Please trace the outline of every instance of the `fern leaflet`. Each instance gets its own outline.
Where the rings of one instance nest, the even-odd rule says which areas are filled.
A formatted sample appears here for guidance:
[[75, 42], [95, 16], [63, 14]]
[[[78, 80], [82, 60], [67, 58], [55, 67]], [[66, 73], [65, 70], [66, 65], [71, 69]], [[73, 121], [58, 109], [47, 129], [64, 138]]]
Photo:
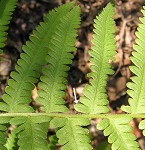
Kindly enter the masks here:
[[7, 142], [6, 142], [5, 146], [7, 149], [8, 150], [13, 150], [15, 148], [16, 138], [16, 134], [14, 130], [16, 129], [14, 129], [8, 136]]
[[0, 3], [0, 53], [2, 53], [1, 48], [3, 48], [5, 45], [6, 37], [7, 33], [5, 32], [8, 28], [7, 26], [9, 23], [10, 18], [11, 20], [12, 10], [13, 12], [15, 8], [18, 0], [1, 0]]
[[139, 124], [139, 129], [143, 129], [143, 134], [145, 137], [145, 120], [142, 120]]
[[114, 25], [113, 16], [114, 12], [114, 8], [112, 4], [110, 2], [107, 6], [95, 20], [95, 24], [94, 26], [95, 28], [92, 42], [94, 45], [89, 53], [92, 57], [90, 60], [91, 64], [91, 68], [92, 72], [88, 74], [92, 79], [90, 82], [90, 84], [85, 86], [84, 91], [83, 89], [84, 96], [80, 98], [80, 103], [75, 105], [75, 109], [80, 112], [85, 113], [93, 114], [102, 113], [107, 113], [109, 110], [106, 106], [108, 103], [107, 97], [105, 89], [106, 84], [108, 75], [112, 74], [113, 72], [109, 63], [109, 60], [113, 59], [113, 55], [115, 55], [115, 44], [114, 35], [113, 35], [115, 31], [113, 27]]
[[15, 133], [19, 135], [18, 136], [19, 140], [18, 139], [19, 150], [48, 150], [48, 144], [46, 140], [47, 138], [48, 124], [50, 120], [50, 118], [46, 116], [40, 116], [36, 117], [16, 117], [11, 119], [11, 124], [19, 126], [15, 129]]
[[133, 119], [128, 117], [126, 118], [119, 118], [107, 119], [103, 119], [97, 126], [97, 127], [99, 130], [103, 130], [105, 136], [109, 136], [108, 138], [108, 142], [111, 143], [112, 143], [112, 150], [139, 150], [139, 146], [137, 142], [135, 142], [136, 137], [135, 136], [135, 135], [131, 133], [132, 129], [132, 128], [129, 124], [129, 122]]
[[127, 91], [128, 95], [132, 98], [129, 98], [129, 102], [130, 106], [122, 106], [122, 110], [129, 113], [136, 114], [141, 113], [145, 113], [145, 66], [145, 51], [144, 46], [145, 48], [145, 43], [143, 39], [145, 39], [145, 6], [144, 9], [142, 11], [144, 17], [142, 18], [140, 18], [140, 20], [142, 23], [143, 24], [139, 24], [138, 31], [135, 33], [137, 37], [135, 41], [136, 43], [133, 47], [135, 51], [132, 52], [131, 62], [132, 61], [134, 65], [135, 66], [130, 66], [130, 70], [136, 75], [131, 78], [132, 82], [129, 82], [127, 85], [127, 87], [130, 89]]
[[90, 124], [89, 120], [88, 119], [80, 118], [56, 118], [51, 121], [51, 126], [57, 128], [58, 128], [58, 130], [56, 134], [59, 139], [58, 143], [59, 142], [62, 146], [62, 150], [69, 150], [67, 149], [74, 150], [91, 150], [92, 148], [90, 144], [90, 140], [88, 136], [88, 129], [85, 129], [80, 126], [86, 126]]
[[58, 143], [58, 139], [57, 139], [56, 135], [53, 135], [49, 137], [49, 139], [48, 150], [56, 150], [56, 144]]
[[70, 53], [76, 50], [74, 47], [76, 34], [76, 28], [78, 27], [80, 20], [80, 11], [78, 6], [76, 6], [65, 16], [62, 18], [61, 23], [58, 27], [56, 32], [54, 35], [49, 48], [49, 54], [47, 58], [48, 66], [43, 72], [44, 76], [40, 78], [42, 82], [38, 84], [41, 90], [38, 91], [39, 98], [36, 100], [41, 104], [43, 105], [43, 111], [48, 112], [65, 112], [69, 110], [64, 106], [64, 102], [63, 97], [65, 96], [65, 92], [64, 91], [66, 87], [66, 79], [67, 75], [66, 71], [70, 70], [69, 69], [68, 65], [71, 64], [71, 59], [73, 58], [73, 54]]
[[[134, 74], [133, 78], [132, 76], [131, 78], [132, 82], [127, 83], [127, 87], [130, 89], [127, 92], [130, 97], [129, 100], [129, 106], [122, 106], [121, 109], [126, 112], [128, 113], [137, 114], [144, 114], [145, 112], [145, 67], [144, 69], [145, 63], [145, 51], [144, 46], [145, 48], [145, 43], [143, 39], [145, 39], [145, 7], [143, 7], [142, 11], [143, 17], [141, 18], [139, 18], [141, 22], [138, 27], [136, 33], [135, 33], [137, 37], [135, 41], [135, 43], [133, 47], [135, 51], [132, 52], [132, 54], [131, 61], [132, 61], [134, 65], [129, 67], [131, 68], [130, 69]], [[139, 129], [143, 129], [143, 133], [145, 136], [145, 120], [142, 120], [139, 125]]]
[[0, 150], [7, 150], [5, 146], [4, 145], [6, 142], [6, 131], [7, 129], [6, 124], [8, 124], [10, 119], [10, 117], [1, 117], [0, 120]]

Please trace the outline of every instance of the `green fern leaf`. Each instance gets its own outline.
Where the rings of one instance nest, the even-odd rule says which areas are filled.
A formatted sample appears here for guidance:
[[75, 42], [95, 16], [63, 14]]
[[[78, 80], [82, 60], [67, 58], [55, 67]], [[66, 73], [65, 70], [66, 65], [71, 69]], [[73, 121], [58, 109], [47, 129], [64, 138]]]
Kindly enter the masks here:
[[7, 26], [10, 22], [9, 20], [11, 19], [12, 11], [14, 11], [15, 8], [18, 0], [1, 0], [0, 3], [0, 53], [2, 53], [1, 48], [3, 48], [5, 45], [6, 37], [7, 33], [5, 32], [8, 28], [8, 26]]
[[57, 142], [58, 144], [58, 140], [56, 136], [56, 135], [53, 135], [49, 137], [49, 139], [48, 150], [57, 150], [56, 147]]
[[145, 39], [145, 6], [144, 9], [142, 11], [144, 17], [142, 18], [140, 18], [140, 20], [142, 23], [143, 24], [139, 24], [138, 31], [135, 33], [137, 37], [135, 41], [135, 43], [133, 47], [135, 51], [132, 52], [131, 62], [132, 61], [134, 65], [135, 66], [131, 66], [130, 69], [134, 74], [135, 75], [131, 78], [132, 82], [129, 82], [127, 85], [127, 87], [130, 89], [127, 91], [128, 95], [132, 98], [129, 98], [129, 102], [130, 106], [122, 106], [122, 110], [126, 112], [135, 114], [140, 113], [145, 113], [145, 66], [145, 51], [144, 46], [145, 48], [145, 43], [143, 39]]
[[84, 118], [56, 118], [52, 120], [50, 126], [52, 127], [59, 128], [59, 129], [56, 134], [59, 139], [59, 144], [63, 145], [61, 149], [64, 150], [91, 150], [92, 148], [90, 144], [89, 145], [90, 141], [88, 134], [90, 132], [86, 129], [81, 127], [82, 126], [86, 126], [90, 124], [89, 120]]
[[107, 96], [105, 89], [106, 84], [108, 76], [107, 75], [113, 74], [113, 70], [111, 69], [111, 65], [109, 64], [109, 60], [112, 60], [114, 55], [115, 55], [115, 44], [114, 35], [113, 35], [115, 31], [114, 27], [114, 23], [113, 19], [114, 9], [113, 5], [110, 2], [106, 7], [101, 13], [95, 20], [95, 24], [94, 26], [95, 28], [92, 42], [94, 45], [89, 53], [92, 57], [90, 60], [91, 64], [91, 68], [92, 72], [88, 74], [92, 79], [89, 85], [86, 85], [83, 91], [84, 95], [84, 96], [80, 98], [80, 103], [75, 105], [75, 109], [80, 112], [85, 113], [93, 114], [102, 113], [106, 113], [110, 110], [106, 107], [107, 103], [108, 105]]
[[6, 142], [6, 131], [7, 129], [6, 124], [8, 124], [10, 119], [10, 117], [1, 117], [0, 120], [0, 150], [7, 150], [5, 146], [4, 146]]
[[108, 142], [112, 144], [112, 150], [139, 150], [139, 146], [137, 142], [134, 140], [136, 139], [135, 135], [130, 132], [132, 132], [132, 128], [129, 124], [129, 122], [133, 119], [131, 118], [126, 118], [125, 117], [121, 118], [104, 119], [97, 125], [97, 129], [102, 130], [103, 130], [105, 136], [109, 136], [108, 138]]
[[6, 142], [6, 135], [5, 137], [6, 132], [5, 134], [7, 128], [3, 125], [0, 125], [0, 149], [3, 150], [7, 150], [5, 146], [4, 145]]
[[48, 125], [50, 120], [50, 118], [46, 116], [40, 116], [36, 117], [16, 117], [10, 120], [11, 124], [19, 126], [15, 129], [15, 133], [19, 135], [18, 136], [19, 140], [18, 139], [19, 150], [48, 150], [48, 144], [46, 140], [47, 138]]
[[8, 150], [13, 150], [15, 146], [16, 139], [17, 137], [15, 131], [14, 132], [15, 128], [8, 136], [7, 142], [6, 142], [5, 146], [7, 149]]
[[139, 129], [142, 129], [143, 130], [143, 134], [145, 137], [145, 120], [142, 120], [139, 124]]
[[65, 16], [62, 18], [61, 23], [58, 27], [55, 35], [54, 35], [49, 48], [49, 55], [47, 58], [48, 67], [43, 71], [44, 76], [40, 78], [42, 82], [38, 84], [41, 90], [38, 91], [39, 98], [35, 100], [39, 102], [39, 103], [43, 105], [42, 110], [49, 113], [50, 112], [64, 112], [68, 111], [67, 107], [64, 104], [64, 99], [65, 93], [64, 91], [66, 87], [66, 82], [67, 72], [69, 69], [68, 65], [71, 64], [71, 59], [73, 58], [73, 54], [70, 53], [73, 52], [77, 49], [74, 47], [76, 38], [76, 28], [78, 27], [80, 20], [80, 11], [78, 6], [76, 6]]
[[16, 69], [16, 71], [11, 73], [11, 75], [12, 79], [9, 80], [8, 85], [5, 90], [6, 94], [3, 95], [3, 99], [5, 103], [0, 103], [0, 110], [6, 111], [9, 112], [31, 112], [33, 111], [32, 107], [31, 107], [27, 105], [31, 102], [30, 95], [31, 97], [31, 92], [34, 87], [34, 85], [33, 84], [37, 82], [39, 77], [39, 72], [41, 71], [42, 67], [46, 62], [45, 60], [48, 52], [48, 47], [50, 47], [50, 42], [56, 34], [57, 28], [59, 25], [63, 20], [62, 18], [69, 12], [73, 4], [74, 3], [69, 3], [61, 6], [55, 10], [53, 10], [44, 18], [45, 22], [40, 24], [33, 33], [33, 36], [29, 36], [31, 41], [26, 42], [26, 46], [23, 46], [24, 53], [21, 54], [21, 59], [18, 60], [18, 64], [15, 69]]

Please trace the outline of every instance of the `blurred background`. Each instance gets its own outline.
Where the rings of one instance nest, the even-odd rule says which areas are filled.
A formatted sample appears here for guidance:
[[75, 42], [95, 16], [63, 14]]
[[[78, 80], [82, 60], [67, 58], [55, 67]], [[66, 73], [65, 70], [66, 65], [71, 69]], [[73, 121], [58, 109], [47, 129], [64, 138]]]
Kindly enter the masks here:
[[[106, 85], [107, 94], [108, 92], [109, 105], [111, 113], [123, 113], [120, 109], [121, 105], [125, 104], [126, 106], [128, 103], [128, 96], [126, 92], [126, 82], [128, 82], [131, 75], [131, 73], [129, 69], [129, 65], [131, 65], [130, 58], [135, 37], [135, 32], [140, 19], [137, 19], [143, 15], [140, 12], [140, 10], [145, 4], [145, 0], [116, 0], [115, 5], [116, 8], [114, 18], [116, 25], [116, 31], [115, 36], [117, 48], [117, 53], [115, 56], [116, 60], [112, 63], [115, 73], [114, 75], [109, 77], [107, 87]], [[70, 0], [19, 0], [18, 5], [13, 15], [12, 20], [9, 26], [8, 35], [8, 39], [6, 42], [6, 46], [4, 49], [4, 53], [2, 56], [2, 62], [0, 62], [0, 98], [1, 98], [8, 80], [10, 72], [14, 70], [14, 66], [19, 58], [22, 51], [22, 45], [26, 43], [33, 29], [43, 20], [43, 16], [49, 11], [54, 8], [60, 5], [72, 1]], [[90, 49], [92, 36], [93, 32], [93, 20], [98, 13], [105, 7], [109, 0], [77, 0], [78, 5], [80, 5], [81, 11], [81, 24], [78, 30], [78, 36], [76, 42], [77, 51], [74, 54], [74, 58], [72, 63], [70, 66], [70, 70], [68, 73], [68, 83], [66, 89], [66, 98], [65, 96], [66, 103], [70, 110], [70, 112], [73, 112], [74, 98], [72, 88], [75, 86], [78, 100], [82, 94], [83, 96], [82, 91], [85, 85], [89, 80], [87, 77], [87, 73], [90, 72], [89, 65], [90, 67], [88, 51]], [[96, 131], [96, 123], [100, 120], [98, 119], [91, 121], [91, 125], [88, 127], [90, 131], [90, 135], [92, 140], [92, 144], [95, 150], [97, 149], [107, 150], [111, 149], [109, 145], [105, 143], [106, 139], [101, 131]], [[145, 150], [145, 140], [141, 132], [137, 129], [139, 119], [134, 119], [131, 123], [133, 127], [133, 131], [136, 136], [142, 150]], [[37, 96], [37, 91], [38, 87], [36, 86], [32, 93], [33, 104], [37, 106], [35, 99]], [[49, 130], [50, 134], [54, 134], [53, 128]], [[104, 146], [100, 148], [100, 144]], [[59, 146], [56, 147], [59, 149]]]

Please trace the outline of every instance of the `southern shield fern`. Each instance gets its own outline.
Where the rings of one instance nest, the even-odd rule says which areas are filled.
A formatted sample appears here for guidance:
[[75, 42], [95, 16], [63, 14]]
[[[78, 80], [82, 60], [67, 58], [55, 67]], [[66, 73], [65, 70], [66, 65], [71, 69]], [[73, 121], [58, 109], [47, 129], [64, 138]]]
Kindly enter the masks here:
[[[133, 81], [128, 83], [128, 93], [130, 97], [129, 106], [123, 106], [121, 109], [130, 114], [114, 115], [109, 114], [108, 101], [105, 87], [107, 82], [108, 75], [112, 74], [113, 70], [109, 61], [112, 60], [115, 53], [115, 43], [114, 36], [115, 30], [114, 28], [115, 24], [113, 20], [114, 8], [113, 4], [109, 3], [95, 20], [94, 27], [93, 45], [89, 53], [92, 58], [90, 59], [92, 72], [87, 75], [91, 78], [89, 85], [88, 83], [83, 91], [84, 96], [80, 98], [79, 103], [75, 105], [75, 110], [80, 113], [76, 114], [72, 114], [66, 113], [68, 109], [65, 104], [64, 98], [65, 94], [67, 72], [69, 69], [68, 65], [71, 64], [72, 54], [76, 49], [75, 46], [76, 30], [79, 26], [80, 20], [80, 12], [79, 7], [74, 5], [74, 1], [61, 6], [53, 10], [44, 17], [44, 21], [34, 30], [28, 42], [22, 48], [24, 52], [21, 55], [16, 66], [15, 71], [11, 73], [11, 77], [5, 90], [6, 93], [3, 96], [3, 102], [0, 102], [0, 109], [3, 113], [0, 114], [0, 150], [14, 150], [16, 145], [19, 150], [47, 150], [55, 148], [55, 142], [49, 144], [47, 138], [48, 126], [56, 128], [56, 135], [62, 150], [91, 150], [92, 148], [90, 143], [89, 130], [85, 127], [90, 124], [90, 118], [103, 118], [97, 126], [98, 129], [103, 130], [105, 136], [108, 136], [108, 142], [112, 144], [112, 150], [135, 150], [140, 149], [135, 137], [132, 133], [132, 128], [129, 124], [132, 119], [138, 117], [145, 118], [145, 107], [144, 102], [145, 98], [144, 67], [144, 47], [145, 43], [143, 40], [145, 37], [145, 17], [140, 19], [142, 23], [139, 27], [136, 33], [137, 37], [136, 42], [134, 46], [135, 52], [133, 52], [131, 59], [135, 66], [131, 66], [131, 71], [136, 75], [131, 78]], [[10, 16], [15, 7], [17, 0], [0, 0], [0, 49], [4, 46], [6, 26], [9, 22]], [[34, 84], [38, 82], [40, 77], [40, 81], [38, 85], [40, 89], [38, 93], [39, 97], [35, 100], [41, 104], [40, 113], [31, 113], [35, 111], [33, 107], [28, 104], [31, 102], [31, 92], [34, 87]], [[5, 133], [9, 125], [13, 125], [15, 127], [6, 140]], [[145, 119], [139, 124], [139, 128], [144, 130], [143, 132], [145, 135]], [[143, 14], [145, 15], [145, 11], [143, 10]]]

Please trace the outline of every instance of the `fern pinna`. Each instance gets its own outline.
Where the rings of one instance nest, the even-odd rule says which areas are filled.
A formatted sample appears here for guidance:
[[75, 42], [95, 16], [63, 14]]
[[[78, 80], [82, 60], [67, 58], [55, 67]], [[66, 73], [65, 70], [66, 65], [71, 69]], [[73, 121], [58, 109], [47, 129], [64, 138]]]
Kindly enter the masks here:
[[64, 106], [64, 102], [63, 97], [65, 96], [65, 92], [64, 91], [66, 87], [66, 82], [67, 72], [65, 72], [69, 70], [69, 68], [67, 65], [71, 64], [71, 59], [73, 58], [73, 54], [69, 53], [76, 50], [74, 47], [76, 33], [75, 29], [78, 27], [80, 20], [79, 14], [79, 9], [78, 7], [74, 7], [71, 11], [62, 18], [61, 22], [57, 27], [55, 34], [54, 33], [52, 41], [50, 44], [48, 48], [49, 53], [46, 59], [47, 64], [48, 62], [48, 67], [42, 70], [44, 75], [39, 79], [43, 82], [40, 82], [39, 85], [40, 89], [38, 93], [39, 97], [37, 100], [39, 102], [43, 105], [43, 110], [46, 112], [65, 112], [69, 110]]
[[2, 50], [1, 49], [5, 46], [6, 36], [7, 35], [6, 31], [8, 28], [7, 24], [8, 25], [10, 21], [9, 21], [11, 18], [12, 13], [16, 6], [18, 0], [1, 0], [0, 3], [0, 53], [2, 53]]
[[[134, 65], [130, 67], [131, 70], [134, 74], [132, 81], [128, 83], [128, 93], [131, 98], [129, 100], [129, 106], [122, 106], [122, 110], [130, 114], [115, 115], [109, 114], [108, 102], [105, 88], [107, 83], [108, 75], [113, 75], [113, 70], [110, 63], [110, 60], [114, 60], [115, 50], [116, 49], [114, 37], [115, 29], [115, 24], [113, 19], [114, 11], [114, 5], [110, 2], [102, 11], [94, 21], [94, 33], [92, 42], [93, 44], [89, 53], [91, 57], [90, 61], [91, 65], [91, 73], [87, 74], [90, 79], [90, 83], [86, 85], [83, 92], [84, 96], [80, 98], [79, 103], [74, 106], [76, 113], [72, 114], [68, 113], [68, 109], [65, 104], [64, 98], [65, 94], [67, 72], [72, 61], [73, 55], [72, 53], [76, 50], [75, 46], [76, 30], [79, 26], [80, 22], [80, 8], [73, 3], [75, 2], [70, 2], [51, 11], [44, 17], [44, 21], [34, 30], [29, 40], [23, 47], [23, 52], [20, 57], [16, 66], [15, 71], [11, 73], [11, 79], [9, 79], [2, 102], [0, 102], [0, 109], [2, 112], [0, 115], [0, 150], [13, 150], [17, 149], [22, 150], [52, 150], [56, 148], [56, 144], [59, 143], [62, 150], [90, 150], [92, 149], [89, 131], [86, 126], [90, 125], [90, 118], [103, 118], [97, 125], [97, 129], [103, 130], [105, 136], [108, 136], [108, 142], [112, 144], [112, 150], [138, 150], [139, 146], [137, 142], [134, 134], [132, 134], [132, 126], [129, 124], [132, 119], [138, 117], [145, 118], [144, 113], [144, 94], [145, 90], [144, 75], [144, 41], [143, 41], [145, 34], [145, 10], [142, 10], [144, 17], [140, 19], [141, 22], [136, 33], [137, 39], [131, 59]], [[1, 0], [0, 3], [5, 9], [1, 9], [0, 40], [1, 38], [0, 49], [4, 46], [6, 25], [9, 23], [10, 16], [15, 7], [17, 1]], [[39, 109], [40, 113], [36, 113], [36, 108], [31, 105], [31, 92], [33, 89], [36, 82], [39, 88], [37, 102], [41, 105]], [[55, 128], [56, 132], [56, 136], [48, 136], [48, 127]], [[5, 133], [9, 125], [13, 125], [13, 130], [8, 135], [7, 140], [5, 137]], [[139, 124], [139, 128], [144, 130], [142, 134], [145, 134], [145, 119]]]
[[[130, 97], [129, 102], [129, 106], [122, 106], [122, 110], [128, 113], [133, 114], [144, 114], [145, 112], [145, 102], [144, 104], [145, 96], [145, 71], [144, 67], [145, 61], [145, 48], [144, 50], [145, 42], [144, 43], [145, 35], [145, 7], [143, 7], [142, 11], [143, 17], [140, 18], [141, 23], [138, 27], [136, 33], [135, 33], [137, 38], [136, 38], [134, 46], [133, 45], [134, 50], [132, 53], [131, 61], [132, 61], [134, 65], [132, 66], [130, 66], [130, 70], [134, 73], [134, 76], [131, 78], [132, 82], [129, 82], [127, 85], [128, 89], [129, 88], [127, 92]], [[140, 130], [141, 129], [144, 129], [143, 133], [145, 136], [145, 120], [142, 120], [139, 125]]]

